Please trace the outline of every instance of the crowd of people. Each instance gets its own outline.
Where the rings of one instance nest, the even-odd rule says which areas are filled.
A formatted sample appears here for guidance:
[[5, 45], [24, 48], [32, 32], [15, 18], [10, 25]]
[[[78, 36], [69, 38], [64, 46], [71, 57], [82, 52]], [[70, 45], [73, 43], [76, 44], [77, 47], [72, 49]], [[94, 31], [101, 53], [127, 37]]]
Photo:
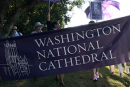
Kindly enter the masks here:
[[[39, 22], [36, 22], [33, 28], [34, 30], [31, 34], [43, 32], [42, 29], [44, 26], [46, 31], [52, 30], [56, 30], [60, 29], [60, 25], [58, 21], [55, 21], [51, 22], [50, 19], [50, 7], [48, 10], [47, 22], [47, 26], [46, 24], [45, 26]], [[12, 37], [22, 36], [22, 33], [18, 32], [18, 30], [17, 26], [14, 26], [12, 29], [12, 33], [9, 37], [9, 38]], [[99, 77], [99, 68], [95, 68], [94, 70], [93, 68], [93, 81], [97, 81]], [[117, 64], [121, 79], [122, 77], [123, 79], [123, 69], [122, 64]], [[126, 74], [130, 74], [130, 62], [126, 62], [128, 63], [124, 63], [126, 72], [128, 73]], [[60, 85], [64, 86], [65, 87], [64, 80], [64, 74], [61, 74], [60, 77]], [[113, 76], [114, 74], [114, 65], [111, 65], [110, 67], [110, 71]], [[57, 75], [56, 74], [55, 81], [59, 81], [59, 76]], [[96, 23], [94, 21], [90, 21], [89, 24]]]

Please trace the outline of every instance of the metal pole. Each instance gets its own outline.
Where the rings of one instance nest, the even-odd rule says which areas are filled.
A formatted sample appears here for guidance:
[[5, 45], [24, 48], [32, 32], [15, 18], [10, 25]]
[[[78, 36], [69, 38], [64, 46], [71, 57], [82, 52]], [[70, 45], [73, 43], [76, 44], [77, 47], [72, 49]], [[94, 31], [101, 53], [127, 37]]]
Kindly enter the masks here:
[[49, 5], [48, 5], [50, 8], [50, 0], [48, 2]]

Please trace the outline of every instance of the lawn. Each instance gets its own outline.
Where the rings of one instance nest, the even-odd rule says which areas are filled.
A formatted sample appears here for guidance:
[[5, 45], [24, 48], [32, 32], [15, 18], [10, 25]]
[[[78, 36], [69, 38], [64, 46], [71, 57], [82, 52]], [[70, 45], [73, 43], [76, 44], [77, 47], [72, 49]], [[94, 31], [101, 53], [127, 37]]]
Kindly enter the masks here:
[[[117, 67], [115, 67], [115, 75], [111, 75], [109, 68], [109, 66], [104, 67], [100, 68], [100, 78], [97, 82], [93, 82], [92, 77], [93, 75], [92, 70], [89, 70], [77, 72], [65, 74], [64, 83], [65, 81], [66, 87], [129, 87], [130, 81], [130, 75], [128, 75], [124, 72], [123, 74], [124, 78], [120, 78], [119, 73]], [[46, 77], [31, 79], [20, 80], [6, 81], [2, 81], [0, 78], [0, 87], [61, 87], [58, 82], [55, 81], [55, 76], [49, 76], [51, 77]]]

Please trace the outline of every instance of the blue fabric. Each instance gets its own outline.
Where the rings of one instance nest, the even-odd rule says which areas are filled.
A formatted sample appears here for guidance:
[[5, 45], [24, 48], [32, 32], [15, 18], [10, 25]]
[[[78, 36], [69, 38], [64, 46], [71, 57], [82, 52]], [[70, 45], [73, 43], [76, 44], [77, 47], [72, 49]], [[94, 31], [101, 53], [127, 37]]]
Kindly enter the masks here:
[[22, 36], [22, 33], [15, 32], [17, 33], [13, 33], [10, 37], [13, 37]]

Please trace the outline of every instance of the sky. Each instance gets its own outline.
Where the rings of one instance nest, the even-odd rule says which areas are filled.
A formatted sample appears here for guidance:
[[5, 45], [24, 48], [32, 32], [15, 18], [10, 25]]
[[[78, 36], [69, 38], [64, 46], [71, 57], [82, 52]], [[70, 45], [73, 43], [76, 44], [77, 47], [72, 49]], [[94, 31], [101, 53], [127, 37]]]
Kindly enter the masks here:
[[[74, 13], [72, 16], [71, 20], [70, 21], [66, 26], [65, 24], [65, 28], [70, 27], [78, 26], [88, 24], [88, 23], [90, 20], [91, 19], [87, 19], [85, 12], [84, 14], [85, 9], [89, 6], [89, 2], [86, 1], [88, 0], [86, 0], [85, 4], [83, 4], [81, 8], [73, 7], [75, 8], [71, 11], [73, 12], [69, 12], [68, 15]], [[130, 0], [114, 0], [117, 1], [120, 3], [120, 17], [127, 16], [125, 15], [130, 15], [130, 9], [129, 11], [130, 6], [129, 2], [130, 4]]]

